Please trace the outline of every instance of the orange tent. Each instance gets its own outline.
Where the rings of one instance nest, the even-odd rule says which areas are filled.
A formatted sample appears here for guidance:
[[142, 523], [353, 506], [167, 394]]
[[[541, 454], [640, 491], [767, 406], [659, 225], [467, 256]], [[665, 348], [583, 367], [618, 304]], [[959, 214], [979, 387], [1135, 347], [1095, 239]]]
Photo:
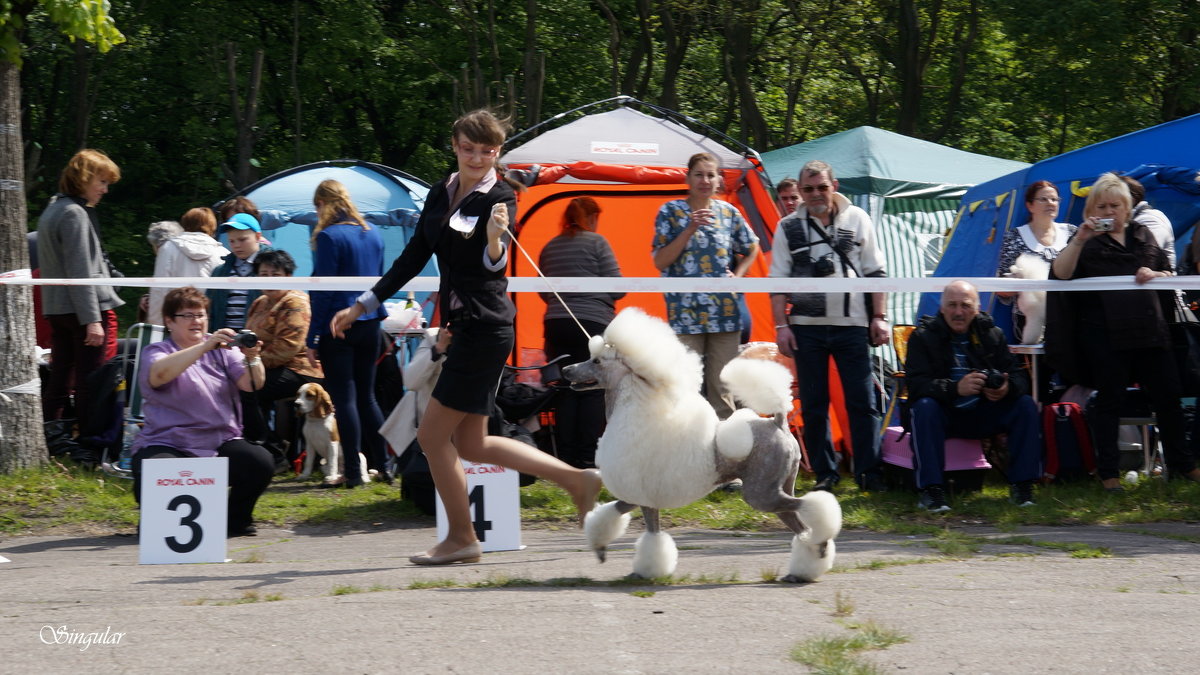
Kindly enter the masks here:
[[[762, 253], [749, 271], [749, 276], [766, 276], [774, 227], [781, 216], [770, 181], [756, 152], [719, 132], [672, 111], [625, 97], [616, 97], [561, 114], [514, 137], [503, 161], [509, 170], [525, 171], [531, 187], [519, 196], [515, 235], [520, 246], [536, 262], [543, 246], [560, 231], [562, 217], [569, 200], [584, 195], [595, 198], [602, 208], [598, 230], [611, 244], [624, 277], [658, 277], [651, 253], [655, 216], [665, 201], [686, 197], [685, 175], [688, 157], [706, 151], [718, 159], [726, 190], [719, 196], [739, 209], [759, 238]], [[535, 293], [517, 293], [513, 295], [517, 310], [514, 362], [518, 365], [535, 365], [542, 362], [544, 301]], [[769, 298], [764, 293], [746, 296], [752, 322], [752, 341], [775, 341]], [[651, 314], [666, 318], [662, 293], [630, 293], [617, 303], [617, 310], [636, 305]], [[518, 249], [511, 256], [510, 277], [538, 276], [533, 266]], [[559, 127], [545, 128], [570, 114], [598, 110]], [[835, 416], [831, 421], [836, 444], [840, 445], [842, 424]], [[831, 392], [840, 402], [840, 385]], [[632, 109], [634, 105], [650, 111], [651, 115]]]

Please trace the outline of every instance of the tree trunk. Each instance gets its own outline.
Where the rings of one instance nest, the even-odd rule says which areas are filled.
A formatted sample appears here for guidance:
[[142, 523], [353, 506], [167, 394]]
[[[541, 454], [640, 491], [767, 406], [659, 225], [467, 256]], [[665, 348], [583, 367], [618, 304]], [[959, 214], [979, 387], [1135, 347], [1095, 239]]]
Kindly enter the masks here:
[[[0, 399], [0, 475], [47, 464], [48, 455], [42, 429], [38, 374], [33, 353], [35, 343], [31, 287], [0, 285], [0, 389], [7, 389], [31, 382], [31, 393], [6, 393], [8, 400]], [[17, 65], [0, 58], [0, 272], [29, 267], [26, 241], [27, 213], [24, 189], [24, 173], [20, 118], [20, 71]]]
[[239, 190], [249, 185], [253, 180], [254, 172], [250, 162], [252, 158], [255, 144], [259, 134], [257, 127], [258, 97], [260, 87], [264, 56], [264, 52], [261, 48], [255, 50], [254, 59], [248, 81], [244, 104], [239, 95], [235, 46], [231, 42], [226, 44], [228, 77], [231, 112], [236, 125], [237, 135], [236, 145], [237, 161], [235, 168], [235, 189]]
[[537, 38], [537, 0], [526, 0], [525, 52], [524, 56], [523, 75], [525, 126], [530, 127], [541, 121], [541, 107], [543, 92], [545, 65], [544, 53], [539, 50]]

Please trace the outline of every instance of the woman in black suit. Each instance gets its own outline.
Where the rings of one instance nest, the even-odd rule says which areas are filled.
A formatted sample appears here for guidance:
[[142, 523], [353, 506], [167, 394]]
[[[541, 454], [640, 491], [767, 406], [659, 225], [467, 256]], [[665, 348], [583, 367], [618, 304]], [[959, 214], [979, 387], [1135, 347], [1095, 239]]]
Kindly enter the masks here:
[[570, 493], [581, 515], [592, 508], [602, 483], [596, 469], [579, 470], [516, 440], [487, 435], [487, 420], [494, 404], [496, 386], [513, 345], [515, 309], [507, 294], [508, 226], [515, 215], [515, 189], [497, 172], [496, 161], [506, 136], [502, 122], [484, 109], [461, 116], [452, 127], [452, 144], [459, 170], [431, 188], [412, 240], [373, 289], [362, 294], [354, 305], [337, 313], [330, 322], [331, 333], [339, 336], [358, 316], [373, 310], [415, 276], [436, 252], [440, 268], [439, 308], [444, 330], [450, 331], [451, 339], [443, 369], [418, 430], [418, 442], [429, 461], [431, 473], [444, 502], [449, 526], [447, 537], [429, 550], [409, 558], [414, 564], [431, 565], [478, 561], [481, 551], [472, 523], [460, 459], [503, 466], [552, 480]]

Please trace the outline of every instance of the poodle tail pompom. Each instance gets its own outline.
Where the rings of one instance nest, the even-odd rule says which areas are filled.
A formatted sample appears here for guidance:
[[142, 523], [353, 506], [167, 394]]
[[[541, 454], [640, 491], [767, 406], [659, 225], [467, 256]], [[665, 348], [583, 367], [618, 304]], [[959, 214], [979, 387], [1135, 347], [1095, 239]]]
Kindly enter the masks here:
[[829, 492], [817, 490], [806, 494], [800, 498], [801, 504], [799, 514], [801, 521], [809, 528], [808, 537], [811, 542], [818, 543], [833, 539], [839, 534], [842, 523], [842, 512], [839, 504], [835, 496]]
[[792, 375], [788, 368], [773, 361], [749, 358], [734, 358], [721, 370], [720, 377], [722, 383], [734, 399], [761, 415], [787, 414], [792, 408]]
[[748, 421], [760, 419], [754, 411], [743, 408], [735, 411], [725, 420], [719, 422], [717, 427], [716, 440], [717, 447], [721, 455], [735, 461], [740, 461], [748, 457], [754, 446], [754, 433]]

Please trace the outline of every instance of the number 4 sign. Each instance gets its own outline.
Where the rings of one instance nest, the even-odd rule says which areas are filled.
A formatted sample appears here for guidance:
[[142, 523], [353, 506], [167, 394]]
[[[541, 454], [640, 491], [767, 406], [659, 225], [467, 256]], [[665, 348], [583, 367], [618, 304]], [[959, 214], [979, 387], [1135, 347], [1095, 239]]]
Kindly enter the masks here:
[[176, 458], [146, 459], [141, 466], [141, 490], [139, 564], [224, 562], [226, 558], [228, 459], [221, 457], [206, 458]]
[[[461, 460], [466, 474], [468, 499], [474, 528], [483, 552], [520, 550], [520, 507], [519, 476], [518, 472], [499, 466]], [[438, 493], [436, 502], [438, 540], [445, 539], [449, 529], [441, 496]]]

